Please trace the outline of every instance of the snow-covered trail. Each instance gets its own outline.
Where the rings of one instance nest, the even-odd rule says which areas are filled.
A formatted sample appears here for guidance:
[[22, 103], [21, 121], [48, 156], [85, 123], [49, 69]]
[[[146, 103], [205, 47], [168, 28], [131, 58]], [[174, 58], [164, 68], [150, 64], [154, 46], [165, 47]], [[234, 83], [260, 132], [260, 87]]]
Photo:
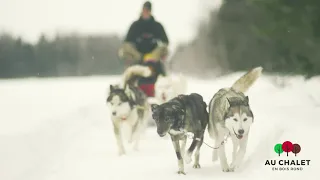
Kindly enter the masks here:
[[[154, 128], [149, 128], [141, 143], [140, 152], [133, 151], [128, 145], [126, 148], [127, 152], [126, 156], [118, 157], [108, 110], [105, 105], [106, 89], [110, 83], [117, 81], [117, 77], [96, 77], [40, 80], [34, 79], [7, 81], [0, 81], [0, 107], [2, 111], [0, 117], [0, 180], [71, 180], [104, 179], [108, 180], [137, 179], [259, 179], [299, 179], [303, 178], [312, 179], [319, 179], [319, 175], [316, 171], [320, 168], [320, 155], [317, 153], [320, 145], [315, 143], [320, 126], [318, 115], [320, 111], [320, 82], [319, 78], [312, 79], [306, 82], [298, 78], [288, 80], [291, 84], [285, 88], [280, 88], [273, 85], [271, 77], [263, 76], [248, 92], [252, 109], [255, 115], [255, 121], [250, 133], [248, 149], [243, 165], [239, 171], [232, 173], [222, 173], [219, 164], [211, 162], [211, 149], [204, 144], [201, 150], [200, 164], [202, 168], [198, 170], [192, 168], [192, 165], [186, 165], [186, 176], [176, 175], [177, 167], [176, 157], [170, 139], [160, 139]], [[284, 172], [272, 171], [270, 167], [264, 166], [266, 159], [278, 159], [273, 149], [275, 144], [283, 142], [287, 140], [301, 144], [302, 150], [298, 155], [298, 159], [310, 159], [312, 164], [301, 171], [288, 171]], [[196, 92], [203, 95], [207, 102], [219, 88], [229, 86], [243, 73], [236, 73], [231, 75], [210, 81], [198, 80], [190, 78], [189, 92]], [[231, 157], [231, 144], [228, 140], [227, 147], [228, 157]], [[206, 136], [205, 141], [210, 144], [210, 139]]]

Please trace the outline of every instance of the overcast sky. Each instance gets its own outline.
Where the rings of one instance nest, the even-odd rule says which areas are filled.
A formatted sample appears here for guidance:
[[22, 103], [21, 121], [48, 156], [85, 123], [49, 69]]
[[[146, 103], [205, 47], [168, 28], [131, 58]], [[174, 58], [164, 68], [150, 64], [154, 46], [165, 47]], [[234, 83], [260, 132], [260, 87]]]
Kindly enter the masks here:
[[[125, 34], [131, 22], [137, 18], [144, 0], [0, 0], [0, 31], [4, 32], [9, 32], [15, 35], [22, 36], [24, 40], [35, 42], [42, 31], [49, 36], [58, 32], [101, 33], [116, 33], [120, 35]], [[178, 42], [189, 40], [195, 33], [196, 27], [199, 19], [206, 17], [209, 7], [213, 7], [219, 4], [220, 0], [153, 0], [153, 13], [156, 19], [160, 21], [164, 26], [167, 32], [169, 37], [174, 44]]]

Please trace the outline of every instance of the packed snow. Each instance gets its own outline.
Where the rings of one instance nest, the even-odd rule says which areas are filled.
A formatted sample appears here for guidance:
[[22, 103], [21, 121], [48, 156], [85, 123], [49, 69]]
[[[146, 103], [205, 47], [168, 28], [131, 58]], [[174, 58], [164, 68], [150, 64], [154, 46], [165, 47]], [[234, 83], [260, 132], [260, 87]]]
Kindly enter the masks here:
[[[247, 151], [243, 164], [236, 172], [223, 173], [218, 162], [211, 162], [212, 149], [204, 144], [201, 149], [200, 159], [201, 169], [193, 169], [191, 163], [185, 166], [186, 175], [180, 175], [176, 173], [178, 169], [176, 157], [170, 138], [159, 138], [154, 127], [149, 127], [142, 140], [139, 151], [134, 151], [130, 145], [126, 145], [127, 154], [120, 157], [118, 154], [109, 112], [105, 102], [107, 89], [110, 83], [116, 83], [120, 77], [115, 76], [111, 77], [64, 78], [40, 79], [0, 80], [0, 180], [101, 180], [150, 179], [156, 180], [175, 179], [193, 180], [198, 179], [247, 179], [299, 179], [304, 178], [310, 180], [319, 178], [320, 160], [318, 138], [320, 123], [318, 115], [320, 111], [320, 78], [305, 80], [300, 77], [278, 77], [263, 75], [249, 91], [250, 104], [255, 116], [255, 120], [251, 129]], [[239, 72], [224, 77], [201, 80], [188, 77], [188, 93], [195, 92], [202, 94], [207, 103], [219, 88], [230, 86], [244, 72]], [[311, 159], [310, 166], [303, 166], [303, 171], [273, 171], [271, 166], [265, 166], [266, 160], [279, 159]], [[294, 155], [278, 157], [273, 148], [275, 144], [282, 143], [287, 140], [301, 145], [301, 151], [295, 158]], [[228, 159], [231, 160], [231, 141], [226, 144]], [[205, 142], [213, 145], [206, 132]]]

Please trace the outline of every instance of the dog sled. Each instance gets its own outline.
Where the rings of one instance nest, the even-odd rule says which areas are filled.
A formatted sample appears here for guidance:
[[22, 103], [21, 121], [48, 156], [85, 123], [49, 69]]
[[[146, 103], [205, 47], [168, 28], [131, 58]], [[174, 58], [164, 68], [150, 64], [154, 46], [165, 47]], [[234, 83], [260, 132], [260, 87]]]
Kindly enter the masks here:
[[[165, 76], [165, 72], [163, 64], [166, 58], [167, 57], [163, 57], [159, 60], [155, 59], [151, 53], [149, 53], [144, 55], [142, 60], [139, 64], [143, 66], [148, 66], [151, 70], [153, 73], [154, 74], [150, 77], [143, 77], [139, 79], [138, 84], [139, 88], [144, 92], [151, 101], [155, 96], [155, 84], [157, 80], [157, 78], [160, 74]], [[126, 66], [128, 66], [128, 63], [126, 63]]]

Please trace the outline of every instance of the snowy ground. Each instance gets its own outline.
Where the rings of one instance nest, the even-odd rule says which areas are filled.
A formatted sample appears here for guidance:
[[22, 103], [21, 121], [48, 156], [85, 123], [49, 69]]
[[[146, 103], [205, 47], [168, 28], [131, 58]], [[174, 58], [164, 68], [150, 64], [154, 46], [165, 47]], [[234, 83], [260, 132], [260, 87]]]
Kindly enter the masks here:
[[[101, 180], [150, 179], [154, 180], [173, 179], [247, 179], [308, 179], [319, 179], [320, 158], [318, 141], [315, 141], [318, 136], [320, 121], [318, 115], [320, 111], [320, 79], [316, 78], [306, 81], [298, 77], [289, 78], [287, 87], [280, 87], [272, 83], [276, 78], [263, 76], [248, 92], [252, 109], [255, 114], [255, 119], [249, 139], [248, 150], [242, 168], [233, 173], [222, 173], [218, 163], [211, 163], [211, 149], [203, 144], [200, 160], [201, 170], [193, 169], [191, 165], [186, 165], [186, 176], [176, 174], [177, 163], [175, 154], [170, 139], [161, 139], [156, 133], [155, 128], [149, 128], [141, 143], [140, 151], [135, 152], [128, 146], [126, 156], [118, 157], [108, 110], [105, 105], [106, 89], [109, 84], [116, 81], [118, 77], [97, 77], [39, 80], [35, 79], [0, 81], [0, 180]], [[272, 171], [270, 167], [264, 165], [267, 159], [279, 159], [273, 150], [275, 144], [284, 142], [286, 140], [301, 144], [302, 149], [297, 157], [280, 156], [284, 159], [288, 158], [297, 159], [311, 159], [310, 167], [305, 166], [303, 171], [288, 171], [284, 172]], [[219, 88], [231, 85], [242, 73], [237, 73], [229, 76], [209, 81], [190, 79], [188, 92], [197, 92], [203, 95], [207, 102]], [[228, 155], [231, 159], [231, 144], [229, 140], [227, 144]], [[212, 141], [208, 138], [204, 138], [208, 144]]]

